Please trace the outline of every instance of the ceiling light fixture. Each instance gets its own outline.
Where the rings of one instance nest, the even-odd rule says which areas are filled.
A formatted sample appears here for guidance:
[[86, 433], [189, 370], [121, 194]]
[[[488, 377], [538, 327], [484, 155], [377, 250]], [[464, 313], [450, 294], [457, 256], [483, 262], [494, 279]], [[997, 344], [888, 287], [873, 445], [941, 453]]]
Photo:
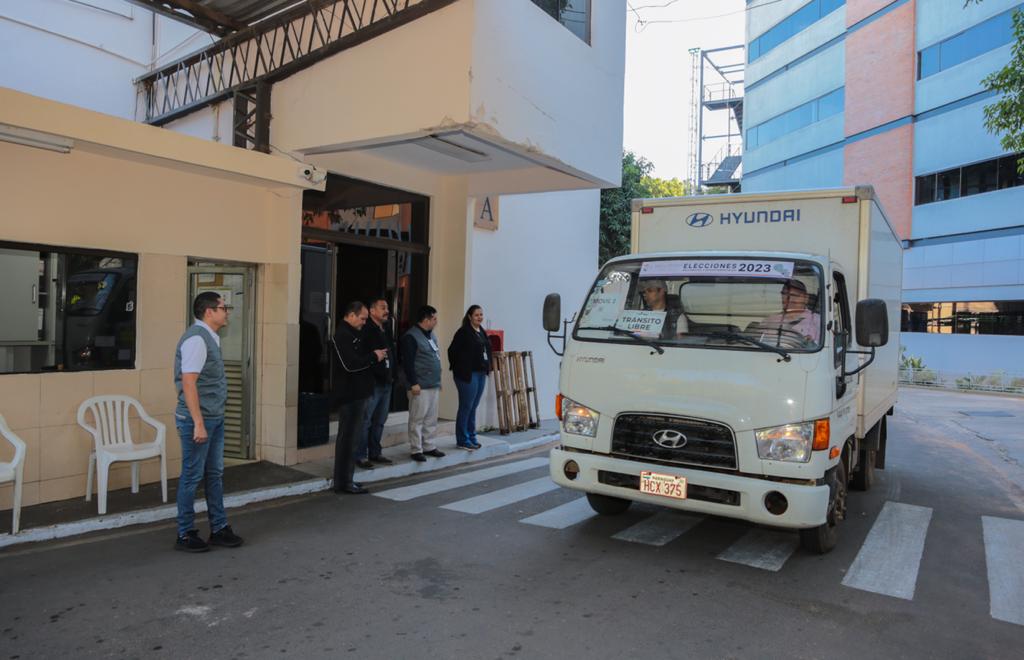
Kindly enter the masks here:
[[61, 137], [28, 129], [20, 128], [0, 123], [0, 141], [8, 142], [30, 147], [43, 149], [60, 153], [69, 153], [74, 145], [74, 141], [69, 138]]

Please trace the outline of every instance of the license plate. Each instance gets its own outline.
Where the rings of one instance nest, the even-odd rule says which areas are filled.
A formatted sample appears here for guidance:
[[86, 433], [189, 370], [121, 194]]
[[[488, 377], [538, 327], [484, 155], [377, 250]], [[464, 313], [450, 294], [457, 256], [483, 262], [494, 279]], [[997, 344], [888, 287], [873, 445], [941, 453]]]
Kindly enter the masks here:
[[640, 492], [655, 495], [677, 499], [687, 499], [687, 482], [685, 477], [658, 473], [647, 471], [643, 471], [640, 475]]

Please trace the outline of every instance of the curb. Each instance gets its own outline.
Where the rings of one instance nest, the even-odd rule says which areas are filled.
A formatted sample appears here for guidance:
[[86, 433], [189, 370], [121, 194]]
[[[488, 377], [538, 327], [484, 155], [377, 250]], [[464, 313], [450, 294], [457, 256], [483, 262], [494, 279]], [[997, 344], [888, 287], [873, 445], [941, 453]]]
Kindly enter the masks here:
[[[0, 535], [0, 549], [31, 543], [61, 539], [95, 532], [176, 519], [177, 511], [176, 506], [172, 504], [152, 508], [27, 529], [14, 536], [7, 534]], [[405, 463], [365, 472], [361, 477], [361, 482], [367, 483], [422, 473], [427, 473], [454, 466], [477, 462], [539, 447], [559, 438], [557, 432], [514, 445], [507, 442], [480, 436], [489, 441], [481, 450], [447, 455], [429, 463]], [[225, 509], [239, 508], [250, 504], [282, 498], [321, 492], [331, 489], [331, 479], [313, 478], [308, 480], [279, 486], [245, 491], [225, 496]], [[206, 502], [201, 500], [195, 503], [196, 513], [206, 512]], [[366, 473], [373, 474], [372, 480]]]
[[425, 463], [406, 461], [390, 466], [377, 467], [371, 470], [359, 470], [355, 479], [360, 483], [367, 484], [395, 478], [430, 472], [450, 467], [477, 462], [535, 448], [551, 442], [559, 438], [556, 432], [535, 439], [513, 445], [505, 441], [482, 435], [478, 437], [482, 445], [481, 449], [471, 452], [445, 447], [446, 455], [439, 459], [430, 459]]

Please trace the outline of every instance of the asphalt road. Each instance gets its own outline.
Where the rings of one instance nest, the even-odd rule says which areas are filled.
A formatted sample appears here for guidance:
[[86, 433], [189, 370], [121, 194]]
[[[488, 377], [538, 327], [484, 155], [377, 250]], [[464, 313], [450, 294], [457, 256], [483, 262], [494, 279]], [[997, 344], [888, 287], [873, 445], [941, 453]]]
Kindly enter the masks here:
[[[609, 658], [701, 657], [714, 658], [1021, 658], [1024, 641], [1024, 545], [1011, 545], [1024, 524], [1024, 400], [906, 390], [890, 426], [888, 466], [871, 492], [853, 494], [839, 547], [826, 557], [794, 550], [795, 536], [725, 519], [680, 516], [642, 505], [616, 517], [587, 516], [576, 493], [547, 487], [543, 451], [377, 487], [378, 496], [317, 495], [231, 513], [233, 527], [248, 540], [243, 548], [191, 555], [171, 551], [173, 526], [162, 525], [0, 553], [0, 658], [127, 657]], [[384, 488], [408, 488], [381, 498]]]

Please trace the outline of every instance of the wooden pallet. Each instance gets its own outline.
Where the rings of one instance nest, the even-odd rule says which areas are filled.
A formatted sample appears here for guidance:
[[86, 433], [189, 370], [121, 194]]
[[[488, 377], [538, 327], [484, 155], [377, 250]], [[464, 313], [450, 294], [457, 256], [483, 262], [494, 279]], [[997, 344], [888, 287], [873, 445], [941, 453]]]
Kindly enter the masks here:
[[496, 394], [499, 425], [499, 433], [506, 434], [539, 427], [539, 405], [536, 388], [536, 374], [531, 351], [522, 352], [497, 352], [493, 354], [493, 372]]

